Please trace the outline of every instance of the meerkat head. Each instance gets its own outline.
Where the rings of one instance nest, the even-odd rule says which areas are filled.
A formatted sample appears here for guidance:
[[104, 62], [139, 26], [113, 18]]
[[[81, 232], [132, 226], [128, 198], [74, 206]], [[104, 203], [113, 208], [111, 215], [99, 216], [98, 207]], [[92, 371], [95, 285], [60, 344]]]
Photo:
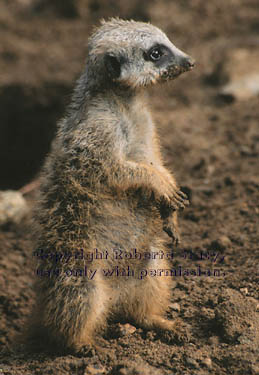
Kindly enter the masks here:
[[174, 79], [184, 72], [192, 69], [194, 65], [193, 59], [173, 45], [164, 33], [156, 27], [147, 23], [117, 19], [112, 19], [106, 22], [103, 20], [101, 26], [94, 33], [89, 40], [88, 59], [88, 69], [93, 68], [91, 73], [92, 77], [96, 76], [96, 81], [101, 79], [107, 82], [121, 84], [129, 87], [136, 88]]

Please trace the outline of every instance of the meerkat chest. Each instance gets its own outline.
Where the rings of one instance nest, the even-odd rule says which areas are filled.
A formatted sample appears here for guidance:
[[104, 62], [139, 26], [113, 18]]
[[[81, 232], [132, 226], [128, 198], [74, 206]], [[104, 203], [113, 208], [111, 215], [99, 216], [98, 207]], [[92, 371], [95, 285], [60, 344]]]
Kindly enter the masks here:
[[127, 122], [129, 125], [127, 135], [125, 153], [126, 151], [126, 158], [130, 160], [141, 162], [154, 162], [153, 136], [154, 138], [154, 126], [149, 112], [145, 109], [137, 107], [128, 116]]

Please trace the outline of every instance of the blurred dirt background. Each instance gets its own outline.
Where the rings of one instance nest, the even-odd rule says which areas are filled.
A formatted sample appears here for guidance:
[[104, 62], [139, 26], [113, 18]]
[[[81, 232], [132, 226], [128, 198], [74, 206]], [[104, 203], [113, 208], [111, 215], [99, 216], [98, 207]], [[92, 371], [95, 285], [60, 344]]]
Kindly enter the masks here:
[[[46, 350], [37, 352], [17, 343], [17, 335], [23, 333], [23, 326], [34, 300], [33, 283], [34, 275], [30, 221], [30, 210], [35, 200], [35, 191], [23, 192], [24, 201], [18, 200], [25, 207], [23, 219], [4, 218], [0, 223], [0, 262], [1, 278], [0, 301], [0, 374], [11, 375], [44, 374], [173, 375], [238, 374], [242, 375], [259, 374], [258, 352], [259, 342], [258, 302], [259, 242], [259, 122], [259, 7], [258, 0], [151, 0], [147, 1], [81, 0], [0, 0], [0, 190], [18, 190], [36, 178], [55, 132], [57, 120], [64, 114], [75, 81], [84, 65], [87, 40], [93, 26], [103, 17], [117, 16], [151, 22], [164, 30], [176, 45], [196, 59], [196, 68], [170, 84], [150, 89], [150, 106], [160, 131], [164, 153], [168, 166], [174, 170], [180, 184], [190, 197], [191, 205], [181, 214], [182, 244], [175, 252], [174, 265], [211, 270], [212, 276], [176, 277], [172, 279], [172, 302], [168, 314], [171, 319], [178, 317], [184, 321], [184, 333], [180, 339], [176, 340], [165, 335], [112, 321], [102, 340], [108, 352], [102, 354], [94, 352], [87, 358], [50, 353]], [[213, 275], [215, 269], [220, 270], [220, 276]]]

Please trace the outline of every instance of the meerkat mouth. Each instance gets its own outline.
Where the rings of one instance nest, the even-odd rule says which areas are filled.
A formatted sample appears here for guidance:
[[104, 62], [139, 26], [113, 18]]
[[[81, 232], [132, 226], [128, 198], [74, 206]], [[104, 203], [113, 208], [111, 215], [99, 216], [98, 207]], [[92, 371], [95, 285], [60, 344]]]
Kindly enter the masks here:
[[171, 67], [165, 71], [163, 71], [161, 75], [161, 79], [164, 81], [175, 79], [180, 75], [186, 71], [188, 71], [184, 68], [179, 66], [174, 66], [172, 67]]
[[190, 63], [182, 65], [172, 65], [170, 66], [165, 70], [161, 73], [161, 79], [166, 81], [169, 80], [175, 79], [180, 75], [185, 72], [192, 70], [194, 67], [194, 63], [192, 60]]

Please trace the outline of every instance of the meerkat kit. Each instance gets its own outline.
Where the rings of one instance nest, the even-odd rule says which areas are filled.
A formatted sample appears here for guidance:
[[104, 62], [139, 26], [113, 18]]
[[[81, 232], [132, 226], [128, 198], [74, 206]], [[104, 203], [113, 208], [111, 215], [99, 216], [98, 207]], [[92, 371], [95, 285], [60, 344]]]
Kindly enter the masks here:
[[78, 352], [94, 344], [98, 331], [104, 328], [110, 314], [120, 315], [141, 327], [174, 330], [175, 323], [164, 318], [170, 300], [170, 279], [162, 272], [158, 275], [151, 274], [149, 270], [168, 270], [170, 266], [164, 241], [165, 231], [176, 245], [179, 240], [176, 212], [188, 203], [187, 197], [179, 188], [172, 174], [164, 167], [157, 134], [145, 100], [145, 88], [153, 84], [166, 82], [193, 68], [194, 64], [192, 59], [173, 45], [161, 30], [147, 23], [112, 19], [101, 23], [89, 39], [86, 66], [76, 85], [71, 103], [66, 116], [59, 124], [57, 134], [44, 166], [41, 177], [40, 197], [35, 216], [37, 235], [37, 245], [35, 249], [39, 262], [37, 271], [38, 325], [51, 341], [59, 346]]

